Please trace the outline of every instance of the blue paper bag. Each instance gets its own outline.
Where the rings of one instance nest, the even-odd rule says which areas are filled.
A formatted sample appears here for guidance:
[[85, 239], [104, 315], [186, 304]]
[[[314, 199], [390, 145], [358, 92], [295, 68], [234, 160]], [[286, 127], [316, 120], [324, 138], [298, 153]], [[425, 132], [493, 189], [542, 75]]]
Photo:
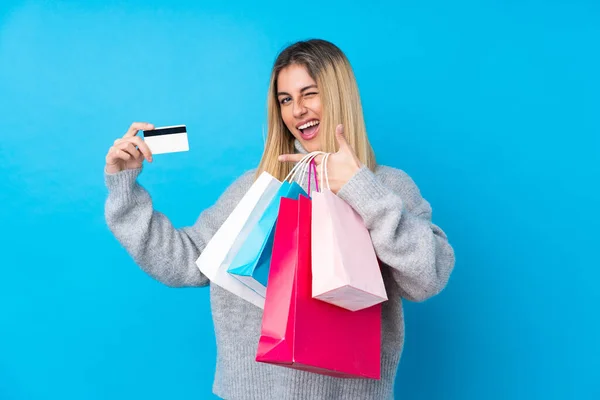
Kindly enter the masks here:
[[275, 231], [274, 229], [279, 211], [280, 201], [282, 197], [289, 198], [297, 200], [300, 194], [307, 196], [306, 192], [295, 182], [284, 181], [278, 192], [274, 197], [259, 220], [253, 228], [231, 263], [228, 269], [229, 273], [250, 288], [263, 297], [265, 297]]

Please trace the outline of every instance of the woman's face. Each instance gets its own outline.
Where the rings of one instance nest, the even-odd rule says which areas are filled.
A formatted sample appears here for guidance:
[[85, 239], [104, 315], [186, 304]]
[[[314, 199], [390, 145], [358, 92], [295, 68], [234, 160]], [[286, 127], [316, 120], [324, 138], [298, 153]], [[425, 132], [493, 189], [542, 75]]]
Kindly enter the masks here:
[[304, 66], [293, 64], [281, 70], [277, 78], [277, 100], [279, 101], [282, 119], [289, 130], [308, 152], [318, 151], [321, 147], [319, 132], [319, 126], [321, 118], [321, 102], [317, 85]]

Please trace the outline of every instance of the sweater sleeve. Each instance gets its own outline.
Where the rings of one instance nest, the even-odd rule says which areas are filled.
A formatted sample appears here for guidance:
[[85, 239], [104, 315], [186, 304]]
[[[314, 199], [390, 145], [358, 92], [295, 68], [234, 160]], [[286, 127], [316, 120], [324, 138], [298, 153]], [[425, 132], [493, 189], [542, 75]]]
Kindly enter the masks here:
[[381, 262], [391, 267], [393, 277], [400, 289], [401, 295], [411, 301], [422, 302], [441, 292], [446, 285], [455, 263], [454, 252], [445, 233], [431, 222], [432, 212], [430, 205], [421, 195], [419, 190], [411, 178], [402, 171], [382, 166], [375, 174], [364, 166], [338, 191], [338, 196], [352, 206], [363, 219], [370, 233], [375, 251]]
[[176, 229], [165, 215], [153, 209], [153, 205], [150, 195], [136, 180], [142, 168], [131, 170], [126, 170], [113, 174], [105, 173], [105, 183], [108, 189], [108, 195], [105, 205], [105, 219], [110, 230], [139, 266], [149, 275], [158, 281], [170, 287], [194, 287], [208, 285], [209, 281], [199, 270], [195, 262], [212, 237], [241, 199], [253, 181], [251, 172], [246, 173], [227, 189], [213, 206], [202, 212], [193, 226]]

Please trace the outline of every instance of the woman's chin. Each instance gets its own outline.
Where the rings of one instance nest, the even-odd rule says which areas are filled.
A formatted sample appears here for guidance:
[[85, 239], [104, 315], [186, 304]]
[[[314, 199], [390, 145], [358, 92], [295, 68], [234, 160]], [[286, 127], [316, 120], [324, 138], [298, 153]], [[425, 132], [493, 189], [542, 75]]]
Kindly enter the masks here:
[[304, 140], [300, 141], [303, 147], [307, 152], [312, 153], [310, 152], [320, 151], [321, 148], [320, 143], [316, 138], [313, 139], [308, 141]]

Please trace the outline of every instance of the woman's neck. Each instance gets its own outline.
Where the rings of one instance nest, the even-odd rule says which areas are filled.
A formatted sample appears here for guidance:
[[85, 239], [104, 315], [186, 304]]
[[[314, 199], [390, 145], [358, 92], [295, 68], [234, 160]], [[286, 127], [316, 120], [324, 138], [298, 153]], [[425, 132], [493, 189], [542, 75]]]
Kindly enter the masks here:
[[304, 154], [308, 154], [308, 151], [305, 149], [304, 149], [302, 145], [298, 139], [295, 139], [294, 142], [295, 149], [300, 153]]

